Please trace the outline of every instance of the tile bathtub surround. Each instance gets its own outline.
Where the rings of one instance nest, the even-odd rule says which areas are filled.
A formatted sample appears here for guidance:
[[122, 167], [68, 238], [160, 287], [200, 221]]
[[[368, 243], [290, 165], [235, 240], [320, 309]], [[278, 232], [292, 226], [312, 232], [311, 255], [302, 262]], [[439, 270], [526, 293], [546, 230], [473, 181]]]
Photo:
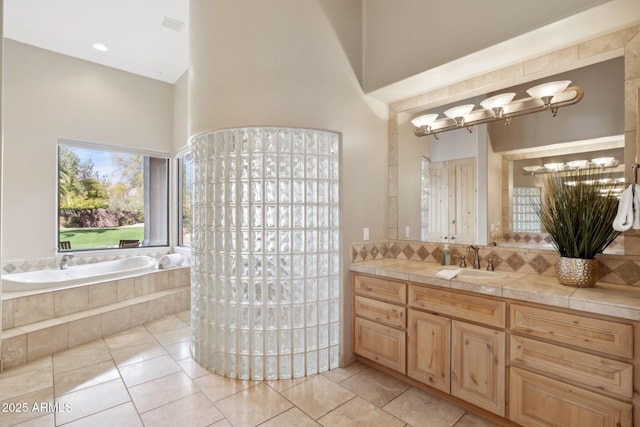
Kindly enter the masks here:
[[[355, 425], [413, 427], [421, 426], [428, 417], [436, 425], [446, 427], [498, 427], [491, 422], [389, 376], [357, 363], [321, 374], [293, 380], [265, 381], [236, 380], [212, 374], [195, 364], [188, 350], [191, 344], [189, 330], [190, 312], [184, 311], [125, 331], [6, 370], [0, 374], [0, 401], [4, 404], [26, 404], [27, 412], [10, 411], [0, 415], [0, 427], [23, 425], [45, 427], [61, 425], [76, 426], [161, 426], [188, 425], [192, 427], [217, 426], [351, 426]], [[43, 412], [33, 411], [43, 405]]]
[[[495, 270], [500, 271], [555, 277], [555, 264], [558, 256], [556, 250], [542, 250], [497, 246], [481, 246], [479, 252], [482, 269], [486, 268], [488, 259], [492, 258]], [[383, 241], [376, 241], [356, 242], [351, 244], [351, 263], [372, 260], [390, 258], [436, 263], [440, 263], [440, 257], [443, 247], [440, 243], [395, 240]], [[597, 257], [600, 262], [600, 275], [599, 282], [640, 287], [640, 256], [633, 256], [610, 254], [601, 254]], [[458, 265], [460, 256], [465, 256], [467, 267], [471, 268], [473, 260], [473, 253], [467, 253], [467, 244], [449, 244], [453, 265]]]
[[[67, 303], [68, 293], [57, 291], [36, 295], [3, 300], [3, 326], [2, 359], [6, 368], [18, 366], [47, 355], [83, 344], [154, 320], [166, 315], [190, 308], [189, 268], [178, 268], [148, 274], [145, 282], [160, 284], [152, 287], [154, 292], [139, 296], [133, 294], [135, 278], [124, 280], [131, 290], [124, 299], [118, 300], [120, 286], [124, 286], [123, 280], [82, 287], [89, 296], [82, 304], [82, 310], [76, 311], [80, 305]], [[72, 307], [71, 313], [52, 317], [60, 307]], [[28, 312], [31, 303], [37, 316], [24, 316], [23, 313]], [[58, 292], [61, 297], [62, 304], [56, 306], [57, 296]]]

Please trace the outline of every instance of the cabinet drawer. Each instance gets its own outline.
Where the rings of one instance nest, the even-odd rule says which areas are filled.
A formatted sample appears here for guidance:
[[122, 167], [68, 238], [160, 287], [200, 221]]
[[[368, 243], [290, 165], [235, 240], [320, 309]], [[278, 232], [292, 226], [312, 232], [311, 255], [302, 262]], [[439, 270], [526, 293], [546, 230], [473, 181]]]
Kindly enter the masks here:
[[355, 314], [365, 318], [399, 328], [406, 328], [406, 308], [392, 304], [359, 296], [356, 296], [355, 301]]
[[357, 317], [355, 318], [354, 345], [354, 352], [380, 364], [404, 374], [406, 373], [406, 333], [402, 331], [368, 320]]
[[590, 351], [595, 351], [629, 359], [633, 357], [633, 329], [631, 325], [591, 318], [584, 316], [551, 311], [531, 307], [512, 304], [510, 310], [511, 327], [512, 331], [564, 344], [580, 347]]
[[632, 405], [610, 398], [539, 375], [513, 367], [510, 370], [510, 394], [509, 419], [524, 426], [541, 427], [545, 426], [554, 427], [560, 426], [567, 427], [632, 427]]
[[393, 281], [374, 277], [359, 275], [355, 275], [354, 286], [356, 294], [401, 304], [406, 304], [407, 299], [406, 290], [407, 286], [406, 283]]
[[633, 393], [633, 366], [627, 363], [611, 360], [596, 356], [527, 338], [511, 336], [510, 346], [511, 364], [539, 371], [561, 381], [568, 381], [578, 384], [595, 391], [604, 390], [626, 398], [631, 398]]
[[409, 285], [409, 305], [415, 307], [447, 315], [449, 316], [482, 323], [492, 326], [501, 328], [505, 328], [506, 312], [506, 306], [505, 302], [490, 299], [484, 297], [480, 297], [424, 287], [416, 285]]

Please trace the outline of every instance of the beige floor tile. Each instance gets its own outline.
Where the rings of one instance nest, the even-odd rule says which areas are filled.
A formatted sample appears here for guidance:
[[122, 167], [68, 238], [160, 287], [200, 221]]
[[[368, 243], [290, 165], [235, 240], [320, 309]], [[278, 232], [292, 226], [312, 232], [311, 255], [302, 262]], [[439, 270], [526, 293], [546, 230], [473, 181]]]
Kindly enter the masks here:
[[181, 360], [192, 357], [191, 350], [191, 341], [183, 341], [174, 344], [168, 345], [165, 348], [168, 353], [176, 360]]
[[267, 384], [274, 389], [279, 392], [281, 392], [293, 386], [301, 383], [308, 380], [308, 377], [299, 377], [301, 378], [296, 378], [280, 380], [266, 381]]
[[60, 396], [56, 396], [56, 404], [68, 406], [71, 410], [55, 414], [57, 424], [62, 424], [82, 418], [122, 404], [129, 401], [130, 397], [124, 384], [121, 379], [117, 379], [111, 381], [69, 393]]
[[166, 331], [183, 328], [188, 326], [183, 320], [174, 315], [170, 315], [148, 323], [144, 324], [145, 329], [152, 333], [156, 333]]
[[186, 323], [190, 325], [191, 323], [191, 312], [190, 310], [187, 310], [183, 311], [176, 313], [177, 318], [178, 317]]
[[104, 362], [100, 362], [93, 365], [81, 367], [81, 368], [61, 373], [54, 373], [54, 389], [57, 397], [70, 392], [75, 391], [120, 378], [120, 375], [112, 359]]
[[38, 410], [34, 410], [34, 406], [39, 409], [41, 404], [53, 404], [54, 398], [53, 391], [53, 387], [48, 387], [8, 399], [2, 400], [1, 405], [6, 403], [13, 404], [13, 406], [7, 405], [8, 412], [4, 412], [0, 418], [0, 427], [5, 427], [12, 426], [30, 420], [40, 418], [52, 412], [50, 411], [45, 412]]
[[129, 388], [129, 392], [138, 411], [141, 414], [197, 392], [198, 388], [188, 376], [182, 372], [179, 372]]
[[53, 376], [50, 368], [44, 368], [42, 369], [25, 371], [20, 374], [0, 379], [0, 400], [4, 401], [25, 394], [48, 388], [53, 386]]
[[110, 349], [118, 349], [140, 344], [145, 343], [154, 342], [155, 340], [152, 334], [147, 331], [143, 326], [138, 326], [105, 338], [106, 343]]
[[382, 410], [358, 396], [348, 402], [320, 418], [318, 421], [322, 426], [343, 427], [403, 427], [405, 422]]
[[154, 340], [152, 341], [111, 350], [112, 357], [117, 365], [121, 367], [162, 356], [167, 354], [166, 350]]
[[57, 374], [95, 364], [99, 362], [111, 361], [111, 354], [104, 340], [100, 339], [93, 342], [75, 347], [69, 349], [53, 355], [53, 360], [54, 372]]
[[254, 426], [274, 417], [291, 408], [292, 404], [264, 383], [261, 383], [253, 387], [243, 390], [229, 397], [215, 403], [227, 420], [234, 426]]
[[142, 383], [160, 378], [180, 371], [181, 369], [179, 365], [168, 355], [164, 355], [159, 357], [146, 360], [136, 363], [124, 366], [120, 368], [120, 373], [127, 387], [131, 387]]
[[360, 363], [356, 362], [344, 368], [335, 368], [321, 374], [326, 377], [337, 383], [338, 383], [369, 368]]
[[308, 380], [282, 391], [282, 395], [293, 403], [312, 418], [317, 419], [344, 403], [353, 398], [355, 395], [332, 381], [320, 375], [308, 379]]
[[26, 421], [18, 424], [14, 424], [13, 427], [55, 427], [55, 414], [49, 414], [43, 416]]
[[451, 427], [464, 415], [465, 411], [458, 407], [441, 399], [421, 391], [415, 388], [410, 388], [387, 405], [383, 407], [384, 410], [413, 426], [419, 426], [424, 425], [424, 420], [429, 419], [431, 425], [435, 427]]
[[196, 393], [189, 396], [142, 414], [142, 419], [144, 423], [145, 427], [163, 427], [167, 426], [178, 427], [205, 427], [224, 418], [222, 414], [208, 398], [203, 393]]
[[285, 412], [271, 419], [260, 425], [260, 427], [280, 427], [284, 426], [307, 427], [318, 427], [321, 425], [304, 413], [297, 407], [293, 407]]
[[256, 382], [225, 377], [212, 373], [205, 376], [197, 378], [194, 381], [197, 387], [213, 402], [226, 398], [240, 391], [259, 384]]
[[167, 346], [177, 343], [191, 340], [191, 326], [185, 326], [181, 328], [163, 331], [158, 332], [153, 334], [160, 344], [166, 347]]
[[224, 419], [221, 420], [215, 423], [208, 427], [235, 427], [231, 425], [228, 420]]
[[500, 425], [484, 419], [476, 415], [467, 413], [455, 425], [455, 427], [500, 427]]
[[89, 416], [82, 418], [70, 423], [64, 425], [66, 427], [143, 427], [142, 421], [136, 411], [134, 405], [130, 402], [128, 402], [123, 404]]
[[407, 384], [397, 379], [379, 371], [372, 369], [367, 369], [341, 382], [340, 385], [356, 394], [378, 407], [382, 407], [398, 396], [410, 387]]
[[210, 374], [208, 370], [202, 367], [191, 358], [189, 358], [178, 361], [178, 364], [189, 377], [193, 379], [201, 377]]
[[52, 369], [53, 367], [52, 356], [47, 356], [15, 367], [7, 369], [0, 373], [0, 380], [13, 376], [23, 374], [26, 372], [34, 371], [47, 368]]

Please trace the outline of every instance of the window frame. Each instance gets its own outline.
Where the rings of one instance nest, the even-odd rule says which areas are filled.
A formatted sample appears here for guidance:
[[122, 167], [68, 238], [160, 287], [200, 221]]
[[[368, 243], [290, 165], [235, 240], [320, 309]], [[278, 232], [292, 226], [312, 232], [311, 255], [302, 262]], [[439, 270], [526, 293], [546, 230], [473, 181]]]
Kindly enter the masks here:
[[[166, 152], [157, 151], [145, 149], [112, 145], [62, 138], [58, 138], [56, 146], [56, 178], [55, 182], [56, 188], [56, 224], [55, 231], [56, 253], [80, 252], [103, 251], [115, 251], [130, 250], [161, 247], [170, 247], [170, 209], [171, 201], [170, 197], [171, 171], [172, 167], [170, 154]], [[109, 152], [142, 156], [145, 158], [152, 158], [164, 160], [166, 171], [163, 184], [164, 190], [160, 189], [158, 192], [164, 192], [164, 215], [166, 219], [164, 226], [159, 227], [164, 229], [165, 242], [162, 244], [144, 244], [148, 238], [147, 233], [147, 225], [145, 224], [145, 234], [139, 246], [134, 248], [122, 247], [109, 247], [79, 248], [61, 249], [60, 244], [61, 244], [60, 235], [61, 230], [60, 223], [60, 153], [61, 147], [66, 147], [105, 151]], [[146, 206], [148, 195], [146, 191], [143, 196], [145, 216], [145, 222], [147, 221], [147, 210]], [[145, 185], [148, 178], [146, 172], [144, 177]]]

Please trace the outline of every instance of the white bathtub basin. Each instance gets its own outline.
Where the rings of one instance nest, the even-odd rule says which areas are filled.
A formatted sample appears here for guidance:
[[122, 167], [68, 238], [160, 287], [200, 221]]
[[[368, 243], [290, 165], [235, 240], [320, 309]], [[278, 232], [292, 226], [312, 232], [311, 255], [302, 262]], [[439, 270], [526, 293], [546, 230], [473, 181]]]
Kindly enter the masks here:
[[2, 275], [2, 292], [10, 292], [30, 290], [63, 288], [83, 284], [95, 283], [100, 281], [111, 280], [133, 276], [155, 269], [157, 262], [155, 258], [146, 256], [138, 256], [125, 259], [73, 266], [69, 266], [66, 270], [42, 270], [22, 273]]

